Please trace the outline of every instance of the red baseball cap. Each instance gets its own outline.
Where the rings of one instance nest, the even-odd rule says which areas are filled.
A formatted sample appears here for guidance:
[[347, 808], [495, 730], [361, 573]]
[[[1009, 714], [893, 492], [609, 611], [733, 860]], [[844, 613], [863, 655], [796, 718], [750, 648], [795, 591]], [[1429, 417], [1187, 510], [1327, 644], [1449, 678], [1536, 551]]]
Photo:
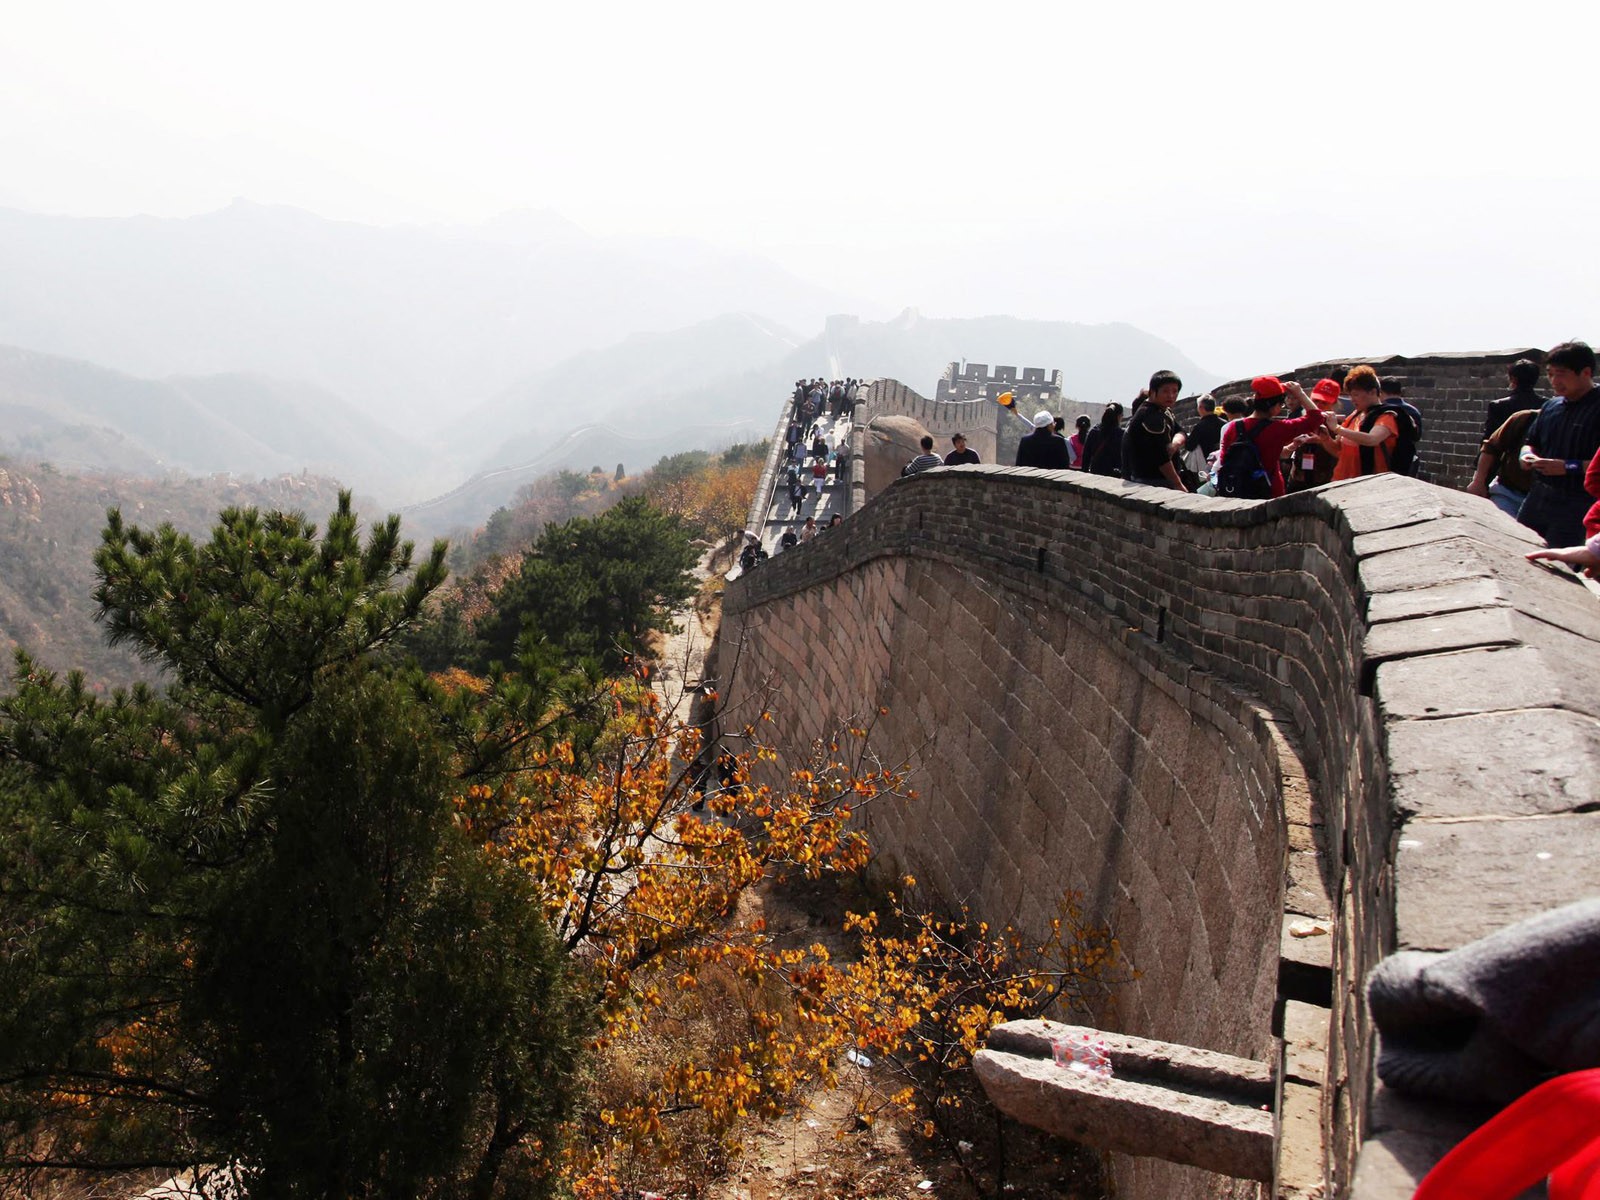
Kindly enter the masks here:
[[1253, 379], [1251, 385], [1254, 395], [1260, 399], [1268, 399], [1281, 397], [1286, 395], [1286, 389], [1282, 382], [1275, 376], [1264, 376]]
[[1324, 409], [1333, 407], [1338, 401], [1342, 392], [1342, 387], [1339, 382], [1330, 378], [1325, 378], [1318, 381], [1311, 390], [1311, 395], [1318, 406]]

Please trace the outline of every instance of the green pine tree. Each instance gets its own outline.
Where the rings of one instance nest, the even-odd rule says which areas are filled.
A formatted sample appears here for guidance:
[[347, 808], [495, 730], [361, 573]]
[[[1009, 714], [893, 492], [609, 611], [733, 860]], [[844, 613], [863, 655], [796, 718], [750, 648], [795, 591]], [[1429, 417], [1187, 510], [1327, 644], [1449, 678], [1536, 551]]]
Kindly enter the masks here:
[[577, 518], [547, 528], [534, 544], [521, 569], [499, 592], [494, 613], [481, 627], [482, 662], [513, 662], [520, 641], [541, 644], [560, 659], [585, 658], [596, 660], [608, 671], [620, 670], [629, 658], [643, 653], [650, 633], [671, 628], [671, 613], [695, 592], [691, 570], [697, 557], [682, 523], [638, 497], [631, 497], [593, 518]]
[[[162, 666], [173, 684], [165, 696], [145, 688], [98, 701], [76, 675], [62, 681], [20, 656], [12, 692], [0, 700], [0, 1164], [11, 1170], [234, 1167], [252, 1195], [312, 1198], [537, 1195], [557, 1187], [545, 1161], [572, 1106], [589, 1013], [527, 881], [468, 842], [452, 819], [460, 774], [493, 770], [496, 743], [417, 674], [374, 653], [408, 627], [444, 576], [442, 542], [418, 565], [393, 516], [361, 538], [346, 494], [321, 535], [299, 515], [229, 510], [203, 546], [165, 527], [147, 534], [111, 514], [97, 561], [101, 614], [111, 635]], [[542, 712], [549, 694], [525, 688], [519, 699]]]

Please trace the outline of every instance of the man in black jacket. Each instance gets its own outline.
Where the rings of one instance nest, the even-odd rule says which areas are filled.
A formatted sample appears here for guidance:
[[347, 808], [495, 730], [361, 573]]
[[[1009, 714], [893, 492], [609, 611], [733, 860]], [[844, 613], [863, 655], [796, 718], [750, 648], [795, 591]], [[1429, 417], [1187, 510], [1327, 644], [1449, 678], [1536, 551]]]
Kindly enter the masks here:
[[1132, 482], [1182, 491], [1188, 491], [1178, 473], [1175, 459], [1183, 453], [1186, 442], [1184, 434], [1171, 412], [1182, 386], [1180, 378], [1172, 371], [1155, 372], [1150, 381], [1148, 398], [1131, 419], [1122, 447], [1123, 478]]
[[959, 433], [952, 435], [953, 450], [945, 455], [944, 465], [976, 464], [980, 462], [980, 458], [976, 451], [969, 448], [964, 434]]
[[1515, 413], [1532, 409], [1540, 409], [1548, 399], [1535, 389], [1540, 374], [1538, 365], [1530, 359], [1519, 359], [1508, 368], [1509, 395], [1491, 402], [1488, 407], [1482, 440], [1486, 441]]
[[1015, 465], [1055, 470], [1070, 469], [1070, 455], [1066, 441], [1055, 431], [1053, 415], [1041, 409], [1033, 418], [1034, 430], [1019, 441]]

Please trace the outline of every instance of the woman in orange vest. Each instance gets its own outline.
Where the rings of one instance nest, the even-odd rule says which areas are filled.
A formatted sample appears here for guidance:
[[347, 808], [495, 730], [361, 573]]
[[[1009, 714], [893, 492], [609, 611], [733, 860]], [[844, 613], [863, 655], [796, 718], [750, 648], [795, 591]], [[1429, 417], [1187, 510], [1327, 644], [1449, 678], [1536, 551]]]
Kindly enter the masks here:
[[[1400, 433], [1396, 417], [1388, 412], [1379, 414], [1369, 430], [1361, 427], [1369, 410], [1379, 406], [1380, 382], [1372, 366], [1362, 365], [1353, 369], [1344, 380], [1344, 391], [1351, 399], [1355, 410], [1330, 434], [1319, 438], [1321, 445], [1340, 456], [1331, 478], [1335, 481], [1390, 471], [1390, 457]], [[1364, 460], [1369, 457], [1371, 464], [1369, 468]], [[1370, 448], [1370, 456], [1363, 454]]]

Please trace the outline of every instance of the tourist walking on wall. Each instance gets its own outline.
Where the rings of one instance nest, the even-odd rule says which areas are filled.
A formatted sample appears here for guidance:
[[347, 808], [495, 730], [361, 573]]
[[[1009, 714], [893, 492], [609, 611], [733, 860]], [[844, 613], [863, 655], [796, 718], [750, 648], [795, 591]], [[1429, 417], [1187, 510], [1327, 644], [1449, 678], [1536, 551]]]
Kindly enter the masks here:
[[1184, 453], [1186, 438], [1172, 411], [1182, 387], [1181, 379], [1172, 371], [1159, 371], [1151, 378], [1147, 398], [1138, 408], [1124, 436], [1122, 450], [1122, 470], [1124, 479], [1134, 483], [1185, 491], [1189, 491], [1179, 474], [1177, 460]]
[[1106, 405], [1099, 424], [1087, 434], [1084, 447], [1084, 469], [1093, 474], [1110, 477], [1120, 476], [1122, 443], [1125, 435], [1122, 425], [1123, 407], [1120, 403], [1113, 402]]
[[1522, 464], [1532, 472], [1529, 492], [1517, 519], [1541, 535], [1550, 546], [1572, 546], [1583, 540], [1583, 518], [1591, 500], [1584, 488], [1584, 470], [1600, 448], [1600, 390], [1594, 386], [1595, 352], [1583, 342], [1566, 342], [1552, 349], [1546, 357], [1546, 371], [1555, 396], [1544, 404], [1529, 428], [1521, 455]]
[[920, 440], [921, 453], [912, 459], [902, 470], [901, 475], [905, 477], [917, 474], [934, 467], [943, 465], [943, 461], [933, 452], [934, 444], [933, 438], [925, 434]]
[[816, 537], [818, 529], [815, 516], [813, 515], [806, 518], [804, 525], [799, 534], [799, 540], [806, 543]]
[[1526, 556], [1529, 560], [1547, 559], [1562, 562], [1581, 569], [1591, 578], [1600, 578], [1600, 451], [1588, 463], [1585, 474], [1585, 486], [1589, 495], [1595, 498], [1595, 503], [1588, 509], [1583, 522], [1584, 544], [1529, 552]]
[[1197, 397], [1196, 404], [1198, 418], [1187, 439], [1187, 443], [1191, 450], [1198, 450], [1204, 457], [1207, 466], [1193, 468], [1202, 472], [1208, 471], [1210, 460], [1217, 455], [1221, 442], [1221, 436], [1224, 420], [1217, 410], [1217, 402], [1210, 392]]
[[1068, 469], [1071, 463], [1065, 440], [1055, 432], [1054, 419], [1048, 411], [1040, 410], [1033, 418], [1034, 430], [1019, 440], [1016, 458], [1016, 466], [1056, 470]]
[[953, 434], [951, 439], [953, 447], [952, 451], [947, 453], [943, 461], [945, 465], [953, 465], [976, 464], [981, 461], [977, 452], [969, 448], [964, 433]]
[[768, 558], [767, 552], [762, 548], [758, 534], [750, 530], [745, 530], [746, 543], [740, 552], [739, 564], [742, 570], [747, 571]]
[[1420, 466], [1419, 448], [1423, 432], [1423, 420], [1421, 411], [1404, 398], [1404, 378], [1397, 376], [1380, 377], [1379, 404], [1397, 415], [1401, 437], [1392, 456], [1391, 466], [1395, 472], [1413, 476], [1418, 475]]

